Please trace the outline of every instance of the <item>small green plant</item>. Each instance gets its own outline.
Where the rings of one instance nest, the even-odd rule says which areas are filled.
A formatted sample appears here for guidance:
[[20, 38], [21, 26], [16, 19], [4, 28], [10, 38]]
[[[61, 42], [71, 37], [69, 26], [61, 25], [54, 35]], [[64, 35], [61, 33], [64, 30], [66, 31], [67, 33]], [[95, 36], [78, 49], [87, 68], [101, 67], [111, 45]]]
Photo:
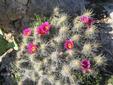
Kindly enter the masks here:
[[0, 56], [1, 56], [8, 50], [12, 48], [15, 48], [13, 49], [18, 50], [18, 47], [13, 37], [13, 40], [10, 42], [8, 41], [5, 36], [3, 32], [2, 31], [1, 29], [0, 31]]

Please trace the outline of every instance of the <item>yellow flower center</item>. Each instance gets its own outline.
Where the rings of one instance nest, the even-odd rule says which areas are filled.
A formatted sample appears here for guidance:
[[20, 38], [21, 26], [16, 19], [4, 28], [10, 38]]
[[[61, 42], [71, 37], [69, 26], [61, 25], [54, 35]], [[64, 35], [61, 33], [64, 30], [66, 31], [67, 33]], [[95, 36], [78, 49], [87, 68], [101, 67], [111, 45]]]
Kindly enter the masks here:
[[44, 27], [46, 28], [44, 29], [49, 30], [49, 27], [47, 26]]
[[32, 52], [35, 52], [36, 51], [36, 47], [34, 45], [32, 48]]
[[27, 32], [25, 33], [27, 37], [28, 36], [30, 35], [30, 32]]
[[69, 50], [71, 47], [72, 49], [72, 44], [70, 42], [68, 45]]

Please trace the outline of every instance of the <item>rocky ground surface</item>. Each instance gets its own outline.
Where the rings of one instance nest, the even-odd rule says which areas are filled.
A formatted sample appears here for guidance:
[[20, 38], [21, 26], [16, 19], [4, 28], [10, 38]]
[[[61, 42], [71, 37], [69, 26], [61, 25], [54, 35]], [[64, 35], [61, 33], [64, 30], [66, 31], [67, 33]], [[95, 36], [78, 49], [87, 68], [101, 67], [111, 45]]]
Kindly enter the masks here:
[[27, 26], [27, 24], [29, 21], [29, 17], [31, 17], [35, 14], [45, 15], [50, 16], [52, 13], [54, 9], [54, 8], [58, 7], [65, 12], [72, 15], [76, 15], [77, 12], [79, 12], [79, 13], [84, 10], [85, 7], [84, 2], [86, 0], [64, 0], [66, 1], [62, 0], [0, 0], [0, 27], [4, 28], [5, 31], [12, 31], [12, 29], [15, 33], [18, 29], [22, 29], [25, 26]]
[[100, 39], [103, 47], [102, 48], [103, 53], [105, 54], [108, 59], [108, 65], [109, 63], [107, 70], [109, 70], [110, 73], [113, 74], [113, 68], [112, 70], [113, 66], [113, 3], [104, 3], [100, 5], [102, 6], [104, 10], [102, 11], [106, 11], [107, 15], [107, 17], [106, 17], [101, 20], [100, 21], [100, 27], [99, 25], [100, 29]]

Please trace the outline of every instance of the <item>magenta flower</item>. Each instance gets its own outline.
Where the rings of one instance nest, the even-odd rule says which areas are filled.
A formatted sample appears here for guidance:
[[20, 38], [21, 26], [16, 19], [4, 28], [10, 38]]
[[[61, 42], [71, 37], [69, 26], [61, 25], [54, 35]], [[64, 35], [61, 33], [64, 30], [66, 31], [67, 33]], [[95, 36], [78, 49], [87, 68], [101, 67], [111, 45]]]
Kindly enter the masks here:
[[87, 25], [88, 28], [90, 28], [90, 27], [92, 24], [92, 22], [93, 24], [95, 20], [88, 16], [81, 16], [80, 19], [81, 22]]
[[36, 52], [37, 50], [37, 45], [33, 44], [34, 43], [30, 43], [27, 45], [27, 49], [28, 53], [32, 54]]
[[48, 34], [51, 27], [52, 26], [48, 23], [50, 22], [45, 22], [41, 24], [37, 29], [37, 34], [44, 35]]
[[64, 48], [68, 50], [71, 49], [75, 48], [74, 47], [74, 41], [71, 39], [67, 40], [66, 40], [64, 44]]
[[81, 68], [83, 72], [84, 73], [85, 73], [89, 72], [91, 68], [91, 64], [89, 60], [87, 59], [83, 59], [81, 62]]
[[30, 28], [25, 28], [23, 31], [23, 36], [27, 37], [31, 35], [32, 31]]

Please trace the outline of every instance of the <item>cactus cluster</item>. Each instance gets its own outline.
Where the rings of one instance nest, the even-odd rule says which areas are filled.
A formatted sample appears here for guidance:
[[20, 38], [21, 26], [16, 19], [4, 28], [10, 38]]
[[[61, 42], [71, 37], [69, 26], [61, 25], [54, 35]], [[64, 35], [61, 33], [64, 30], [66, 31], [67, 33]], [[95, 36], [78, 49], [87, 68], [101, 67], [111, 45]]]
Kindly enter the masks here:
[[19, 82], [18, 80], [19, 85], [79, 85], [77, 84], [84, 85], [97, 85], [97, 84], [101, 78], [99, 71], [99, 68], [106, 64], [106, 60], [102, 53], [100, 55], [97, 48], [101, 45], [100, 44], [97, 39], [96, 40], [98, 34], [98, 30], [95, 25], [96, 20], [92, 18], [91, 12], [87, 11], [82, 15], [74, 18], [73, 22], [69, 23], [69, 16], [64, 13], [59, 13], [57, 8], [54, 13], [53, 16], [48, 19], [38, 17], [36, 22], [35, 20], [35, 26], [33, 23], [31, 27], [28, 27], [23, 30], [22, 37], [23, 37], [22, 42], [20, 45], [19, 51], [17, 53], [17, 58], [15, 64], [18, 70], [18, 76], [20, 77]]

